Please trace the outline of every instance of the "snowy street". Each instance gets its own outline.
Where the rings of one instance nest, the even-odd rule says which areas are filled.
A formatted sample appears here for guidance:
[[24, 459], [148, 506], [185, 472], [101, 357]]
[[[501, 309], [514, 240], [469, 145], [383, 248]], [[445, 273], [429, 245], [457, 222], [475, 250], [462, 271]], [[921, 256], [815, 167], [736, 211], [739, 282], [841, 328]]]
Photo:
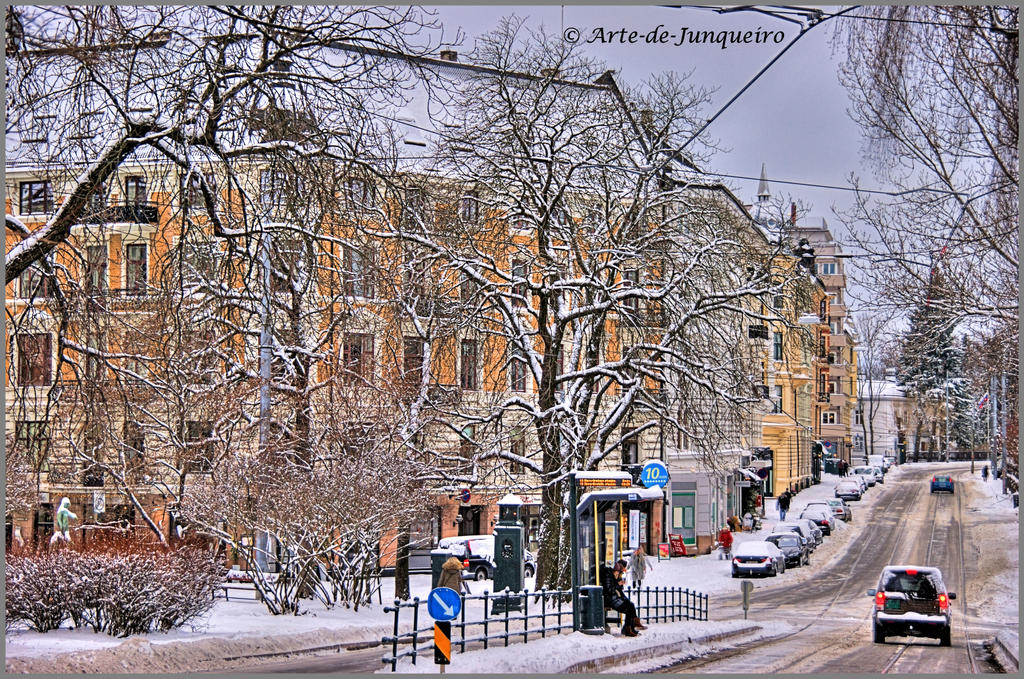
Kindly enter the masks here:
[[[871, 489], [862, 501], [851, 503], [855, 518], [816, 549], [810, 567], [788, 570], [777, 578], [755, 579], [749, 620], [744, 621], [738, 598], [739, 582], [729, 576], [729, 564], [713, 554], [655, 562], [646, 585], [690, 587], [711, 594], [710, 620], [652, 625], [636, 639], [576, 634], [529, 640], [527, 655], [518, 644], [454, 655], [451, 672], [558, 672], [579, 661], [614, 655], [627, 662], [641, 649], [657, 649], [656, 655], [619, 668], [624, 671], [643, 671], [762, 638], [784, 636], [768, 650], [760, 647], [697, 671], [731, 672], [751, 669], [806, 672], [823, 667], [835, 672], [846, 663], [882, 662], [905, 647], [893, 641], [877, 649], [871, 646], [867, 620], [871, 601], [863, 594], [889, 559], [917, 561], [927, 558], [931, 524], [964, 525], [964, 571], [956, 567], [957, 551], [948, 544], [940, 562], [951, 590], [957, 591], [954, 650], [933, 648], [932, 640], [912, 640], [901, 659], [900, 671], [912, 671], [915, 653], [923, 664], [935, 662], [939, 654], [965, 662], [968, 636], [974, 649], [998, 633], [1017, 635], [1018, 567], [1017, 515], [996, 479], [984, 484], [962, 464], [909, 464], [890, 471], [885, 485]], [[141, 671], [385, 671], [379, 661], [384, 652], [380, 646], [347, 651], [330, 648], [314, 654], [283, 656], [289, 651], [376, 642], [390, 631], [391, 617], [377, 603], [361, 611], [315, 609], [302, 616], [270, 616], [257, 602], [220, 600], [201, 628], [122, 641], [84, 631], [63, 630], [42, 635], [26, 631], [7, 632], [7, 671]], [[928, 495], [925, 479], [936, 470], [952, 470], [961, 491], [956, 495]], [[836, 477], [827, 474], [823, 482], [796, 495], [791, 510], [797, 512], [810, 501], [830, 496]], [[764, 528], [759, 534], [737, 533], [737, 542], [763, 537], [777, 518], [774, 502], [769, 504]], [[398, 665], [402, 672], [437, 672], [429, 655], [413, 666], [406, 660]], [[425, 596], [429, 590], [429, 575], [412, 576], [413, 596]], [[755, 629], [738, 636], [700, 642], [705, 638], [751, 627]], [[852, 640], [861, 651], [853, 657], [839, 652]], [[393, 579], [384, 579], [383, 600], [387, 602], [393, 590]], [[470, 583], [475, 593], [492, 582]], [[892, 509], [901, 502], [906, 515]], [[252, 655], [282, 653], [258, 659]]]

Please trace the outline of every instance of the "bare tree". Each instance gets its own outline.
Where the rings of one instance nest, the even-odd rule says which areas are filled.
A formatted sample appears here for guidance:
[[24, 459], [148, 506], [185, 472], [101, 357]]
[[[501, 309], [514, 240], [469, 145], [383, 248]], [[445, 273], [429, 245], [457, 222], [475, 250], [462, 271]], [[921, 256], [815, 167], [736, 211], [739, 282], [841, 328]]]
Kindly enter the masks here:
[[866, 134], [864, 155], [875, 163], [876, 175], [897, 193], [890, 199], [878, 199], [862, 193], [848, 217], [857, 244], [873, 256], [861, 276], [874, 301], [896, 309], [911, 308], [927, 296], [936, 270], [944, 272], [947, 289], [940, 302], [955, 323], [966, 319], [1017, 328], [1018, 310], [1018, 8], [1006, 6], [878, 7], [863, 7], [856, 12], [868, 18], [845, 18], [835, 38], [849, 56], [840, 76], [853, 101], [853, 117]]
[[858, 356], [857, 363], [857, 402], [861, 420], [860, 424], [865, 443], [865, 454], [869, 456], [874, 454], [875, 418], [882, 406], [881, 398], [886, 388], [886, 354], [894, 339], [889, 331], [892, 321], [891, 313], [883, 311], [864, 311], [857, 315], [854, 325], [857, 335]]
[[400, 243], [411, 271], [422, 270], [436, 293], [456, 306], [442, 333], [428, 341], [431, 375], [444, 373], [445, 358], [464, 352], [457, 363], [464, 398], [448, 406], [447, 437], [425, 447], [426, 472], [435, 483], [540, 489], [543, 497], [539, 578], [548, 587], [568, 583], [567, 472], [605, 466], [641, 437], [655, 445], [662, 427], [692, 435], [712, 466], [721, 431], [680, 418], [695, 403], [714, 403], [735, 422], [761, 399], [755, 390], [744, 320], [776, 317], [753, 303], [783, 285], [773, 278], [772, 258], [778, 251], [753, 229], [744, 211], [724, 205], [720, 189], [688, 183], [685, 172], [693, 160], [669, 156], [670, 141], [692, 127], [706, 93], [669, 77], [618, 99], [606, 73], [578, 57], [564, 42], [520, 34], [518, 22], [510, 21], [481, 41], [474, 62], [486, 67], [454, 83], [433, 106], [438, 112], [437, 173], [449, 178], [436, 189], [432, 216], [363, 226], [372, 238]]

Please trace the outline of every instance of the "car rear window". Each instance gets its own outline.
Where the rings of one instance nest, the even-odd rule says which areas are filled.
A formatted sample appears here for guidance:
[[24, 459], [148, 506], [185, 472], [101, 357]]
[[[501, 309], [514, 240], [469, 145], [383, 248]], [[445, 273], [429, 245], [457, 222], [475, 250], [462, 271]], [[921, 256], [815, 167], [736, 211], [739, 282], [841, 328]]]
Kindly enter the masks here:
[[879, 589], [888, 592], [903, 592], [912, 598], [929, 599], [934, 599], [940, 591], [945, 589], [941, 578], [936, 573], [926, 572], [888, 571], [883, 574]]
[[771, 536], [766, 540], [776, 544], [781, 547], [798, 546], [799, 542], [797, 537], [794, 533], [792, 536]]
[[471, 553], [475, 555], [488, 555], [493, 553], [493, 538], [484, 539], [470, 540], [467, 544]]

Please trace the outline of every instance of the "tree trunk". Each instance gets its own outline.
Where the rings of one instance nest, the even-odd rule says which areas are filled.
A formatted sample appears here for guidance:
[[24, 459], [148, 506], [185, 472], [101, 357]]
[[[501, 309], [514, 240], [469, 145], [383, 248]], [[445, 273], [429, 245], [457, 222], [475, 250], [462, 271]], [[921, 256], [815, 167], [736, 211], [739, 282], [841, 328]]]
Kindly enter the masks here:
[[402, 526], [398, 535], [397, 542], [397, 548], [395, 572], [395, 597], [407, 601], [410, 597], [409, 566], [409, 537], [410, 531], [409, 526]]

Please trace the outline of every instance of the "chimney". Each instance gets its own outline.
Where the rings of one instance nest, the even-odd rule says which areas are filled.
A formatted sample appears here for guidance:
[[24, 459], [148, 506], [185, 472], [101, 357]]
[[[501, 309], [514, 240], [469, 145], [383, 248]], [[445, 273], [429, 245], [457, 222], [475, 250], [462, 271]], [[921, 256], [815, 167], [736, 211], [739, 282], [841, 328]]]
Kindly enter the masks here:
[[457, 62], [458, 60], [457, 52], [454, 50], [441, 50], [440, 55], [440, 59], [444, 61]]
[[794, 226], [796, 225], [797, 213], [797, 208], [795, 202], [791, 202], [791, 225]]

